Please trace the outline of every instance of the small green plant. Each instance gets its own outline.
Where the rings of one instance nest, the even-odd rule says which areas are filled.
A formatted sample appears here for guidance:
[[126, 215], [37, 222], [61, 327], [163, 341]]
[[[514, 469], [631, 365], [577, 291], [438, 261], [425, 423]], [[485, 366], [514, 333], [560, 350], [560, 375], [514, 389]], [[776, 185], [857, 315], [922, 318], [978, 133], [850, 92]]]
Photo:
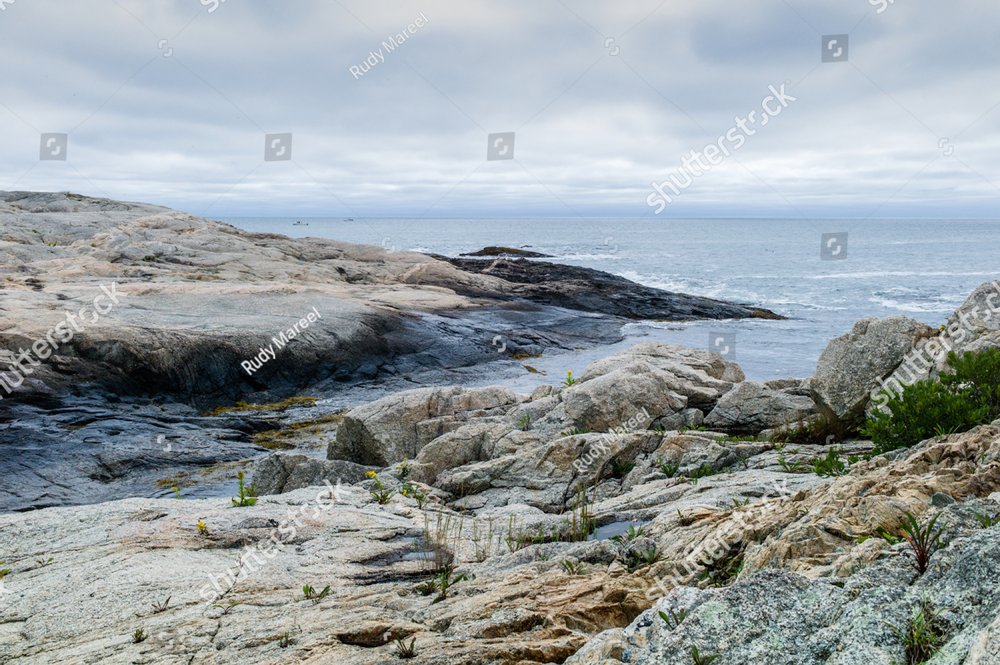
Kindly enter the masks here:
[[422, 492], [416, 487], [409, 483], [407, 483], [400, 492], [402, 496], [413, 498], [417, 503], [419, 508], [422, 509], [427, 498], [426, 494]]
[[612, 458], [610, 461], [612, 477], [617, 478], [623, 478], [635, 468], [634, 462], [623, 460], [616, 458]]
[[165, 601], [159, 602], [153, 602], [152, 606], [154, 614], [164, 613], [169, 607], [172, 596], [168, 596]]
[[803, 462], [796, 460], [798, 461], [791, 462], [786, 459], [784, 453], [780, 453], [778, 457], [778, 465], [787, 473], [800, 473], [804, 470], [804, 466]]
[[740, 499], [732, 498], [732, 504], [734, 508], [743, 507], [749, 505], [751, 500], [749, 497], [741, 501]]
[[238, 498], [232, 498], [233, 507], [248, 507], [253, 506], [257, 503], [256, 491], [252, 485], [248, 486], [245, 483], [245, 473], [241, 470], [238, 474], [239, 487], [238, 485]]
[[330, 594], [331, 588], [328, 584], [322, 591], [317, 593], [315, 589], [311, 585], [307, 584], [303, 586], [303, 591], [304, 599], [311, 600], [315, 603], [319, 602]]
[[713, 586], [721, 587], [727, 584], [736, 578], [743, 569], [743, 551], [735, 551], [715, 561], [711, 561], [705, 560], [701, 562], [705, 566], [705, 570], [699, 575], [700, 579]]
[[840, 452], [835, 448], [830, 448], [825, 456], [815, 458], [810, 462], [813, 472], [817, 475], [823, 477], [836, 477], [846, 475], [848, 468], [840, 458]]
[[[3, 580], [6, 576], [12, 572], [12, 569], [4, 569], [0, 568], [0, 580]], [[0, 561], [0, 566], [4, 565], [4, 562]]]
[[375, 499], [378, 504], [383, 505], [388, 504], [391, 499], [393, 492], [383, 486], [382, 482], [375, 471], [369, 471], [365, 473], [367, 477], [375, 480], [374, 485], [369, 490], [371, 496]]
[[278, 636], [278, 644], [280, 648], [284, 649], [289, 647], [293, 642], [292, 638], [290, 633], [287, 631]]
[[657, 612], [661, 619], [666, 623], [667, 627], [674, 631], [684, 620], [688, 614], [686, 609], [681, 609], [675, 612], [673, 609], [669, 610], [669, 614], [662, 611]]
[[408, 463], [402, 462], [399, 466], [396, 472], [396, 477], [401, 481], [405, 480], [409, 476], [411, 469]]
[[468, 575], [462, 574], [453, 577], [454, 571], [452, 565], [446, 565], [442, 571], [437, 576], [435, 582], [435, 587], [440, 593], [432, 603], [436, 603], [446, 599], [449, 588], [462, 581], [470, 579]]
[[716, 471], [712, 466], [707, 463], [703, 463], [700, 467], [686, 474], [688, 481], [696, 485], [700, 479], [716, 475]]
[[652, 565], [660, 560], [661, 556], [657, 547], [654, 545], [646, 549], [633, 550], [631, 558], [626, 564], [630, 572], [646, 566]]
[[907, 512], [904, 517], [904, 522], [900, 529], [901, 534], [910, 545], [914, 559], [913, 564], [914, 568], [921, 574], [925, 573], [934, 554], [944, 546], [941, 540], [942, 529], [935, 526], [940, 516], [940, 513], [934, 516], [925, 526], [921, 527], [915, 516]]
[[135, 645], [145, 641], [149, 637], [146, 633], [143, 628], [138, 628], [133, 632], [132, 641]]
[[631, 524], [630, 524], [624, 534], [613, 536], [610, 540], [619, 544], [629, 544], [640, 538], [645, 536], [645, 529], [641, 526], [637, 527]]
[[693, 665], [710, 665], [721, 656], [717, 654], [701, 654], [698, 647], [696, 645], [692, 645], [690, 650]]
[[[40, 567], [45, 567], [53, 563], [54, 559], [52, 556], [47, 558], [42, 558], [36, 559], [36, 564]], [[0, 578], [2, 578], [2, 575], [0, 575]]]
[[410, 645], [406, 645], [402, 638], [396, 638], [396, 653], [399, 658], [404, 659], [410, 659], [416, 657], [417, 653], [415, 647], [415, 642], [416, 638], [411, 638]]
[[671, 478], [675, 476], [679, 470], [679, 465], [668, 461], [663, 456], [657, 456], [654, 461], [654, 465], [665, 475], [669, 478]]
[[183, 499], [183, 496], [181, 492], [179, 487], [175, 486], [173, 486], [169, 489], [175, 493], [175, 497], [178, 499]]
[[200, 536], [208, 536], [209, 532], [205, 522], [203, 520], [199, 520], [197, 524], [197, 528]]
[[975, 515], [982, 528], [987, 529], [1000, 524], [1000, 513], [993, 514], [993, 515], [976, 512]]
[[531, 429], [532, 421], [530, 414], [525, 414], [518, 420], [517, 425], [520, 430], [524, 431], [528, 431]]
[[587, 540], [596, 528], [596, 524], [591, 514], [585, 487], [580, 486], [577, 491], [576, 500], [569, 518], [565, 518], [558, 524], [553, 525], [547, 532], [541, 525], [537, 526], [534, 533], [513, 531], [513, 521], [508, 532], [507, 541], [508, 546], [512, 552], [517, 551], [531, 545], [556, 542], [578, 542]]
[[590, 433], [590, 430], [577, 427], [570, 428], [572, 429], [561, 432], [561, 436], [573, 436], [586, 434]]
[[574, 562], [571, 560], [563, 560], [561, 563], [563, 570], [570, 575], [579, 575], [583, 573], [584, 567], [581, 562]]
[[907, 665], [922, 665], [932, 658], [945, 641], [943, 623], [939, 615], [935, 610], [928, 599], [923, 599], [908, 620], [903, 630], [892, 626], [893, 631], [904, 646]]
[[572, 386], [578, 383], [578, 380], [574, 379], [572, 371], [567, 371], [567, 376], [563, 383], [566, 387]]
[[890, 545], [895, 545], [904, 542], [905, 538], [901, 535], [884, 529], [880, 529], [877, 535], [887, 542]]

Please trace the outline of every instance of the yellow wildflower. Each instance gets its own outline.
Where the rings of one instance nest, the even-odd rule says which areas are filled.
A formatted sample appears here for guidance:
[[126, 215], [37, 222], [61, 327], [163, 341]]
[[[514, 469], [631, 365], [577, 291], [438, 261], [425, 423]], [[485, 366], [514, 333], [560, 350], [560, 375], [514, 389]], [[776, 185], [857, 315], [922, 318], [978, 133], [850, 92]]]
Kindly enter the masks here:
[[366, 471], [366, 476], [369, 478], [375, 478], [377, 475], [375, 471], [368, 471], [367, 473]]

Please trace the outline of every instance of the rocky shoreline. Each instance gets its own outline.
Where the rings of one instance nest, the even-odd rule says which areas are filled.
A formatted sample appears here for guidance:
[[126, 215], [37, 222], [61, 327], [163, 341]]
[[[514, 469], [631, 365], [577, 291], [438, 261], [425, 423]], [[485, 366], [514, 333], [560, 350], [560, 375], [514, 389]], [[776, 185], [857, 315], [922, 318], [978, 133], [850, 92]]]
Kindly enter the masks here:
[[[653, 290], [596, 271], [559, 278], [547, 274], [548, 288], [571, 290], [581, 301], [589, 290], [603, 295], [591, 302], [559, 302], [499, 276], [459, 268], [440, 258], [314, 238], [295, 240], [275, 234], [257, 234], [159, 207], [65, 194], [0, 192], [0, 287], [0, 423], [0, 464], [10, 472], [8, 490], [0, 493], [0, 512], [90, 502], [140, 495], [169, 495], [174, 485], [188, 484], [193, 496], [216, 495], [231, 479], [230, 464], [267, 454], [258, 435], [312, 416], [294, 408], [277, 413], [235, 412], [218, 419], [209, 412], [238, 401], [267, 404], [300, 394], [322, 398], [331, 411], [414, 385], [446, 385], [462, 381], [485, 363], [525, 372], [513, 358], [609, 344], [622, 340], [623, 311], [614, 301], [644, 300], [647, 313], [660, 318], [758, 316], [762, 310]], [[279, 338], [313, 311], [319, 319], [289, 343]], [[117, 294], [111, 304], [96, 300], [111, 289]], [[244, 365], [257, 357], [267, 359], [251, 372]], [[40, 355], [31, 350], [41, 340]]]
[[[228, 477], [246, 469], [251, 486], [222, 499], [166, 490], [164, 498], [130, 498], [0, 515], [0, 661], [14, 663], [311, 663], [465, 665], [551, 665], [686, 664], [714, 656], [717, 664], [850, 665], [916, 662], [985, 665], [1000, 660], [1000, 420], [929, 438], [910, 447], [883, 452], [856, 432], [879, 389], [917, 356], [937, 358], [921, 371], [933, 380], [944, 366], [935, 346], [970, 352], [1000, 347], [995, 282], [974, 292], [941, 331], [902, 317], [863, 321], [827, 346], [810, 378], [749, 382], [738, 365], [710, 352], [647, 342], [595, 362], [579, 374], [524, 395], [500, 386], [429, 385], [385, 394], [343, 410], [306, 398], [263, 405], [241, 404], [203, 416], [192, 406], [141, 404], [93, 397], [92, 410], [66, 406], [68, 386], [55, 380], [0, 405], [8, 413], [2, 451], [24, 419], [57, 419], [62, 429], [38, 427], [55, 443], [64, 431], [80, 431], [107, 450], [117, 432], [159, 424], [217, 430], [204, 449], [221, 439], [280, 450], [252, 465], [233, 462]], [[418, 271], [442, 275], [434, 288], [389, 280], [386, 262], [412, 259], [381, 254], [363, 269], [383, 271], [364, 293], [398, 315], [445, 300], [465, 325], [510, 302], [534, 315], [549, 303], [503, 300], [519, 290], [522, 260], [493, 262], [504, 282], [477, 267], [470, 273], [438, 259]], [[940, 529], [938, 546], [918, 570], [916, 548], [898, 534], [906, 515]], [[120, 322], [86, 361], [126, 358], [127, 309]], [[36, 291], [4, 289], [3, 309], [42, 312]], [[52, 472], [66, 504], [74, 491], [92, 491], [67, 469], [84, 457]], [[918, 660], [908, 632], [919, 615], [934, 656]], [[106, 472], [131, 480], [144, 477], [124, 449], [119, 467], [105, 462]], [[300, 287], [287, 287], [288, 315], [305, 316]], [[566, 329], [559, 325], [524, 336], [524, 350]], [[168, 291], [153, 278], [143, 291], [154, 305]], [[488, 308], [478, 308], [486, 287], [498, 289]], [[609, 320], [606, 312], [583, 311], [588, 320]], [[271, 248], [285, 239], [251, 237]]]

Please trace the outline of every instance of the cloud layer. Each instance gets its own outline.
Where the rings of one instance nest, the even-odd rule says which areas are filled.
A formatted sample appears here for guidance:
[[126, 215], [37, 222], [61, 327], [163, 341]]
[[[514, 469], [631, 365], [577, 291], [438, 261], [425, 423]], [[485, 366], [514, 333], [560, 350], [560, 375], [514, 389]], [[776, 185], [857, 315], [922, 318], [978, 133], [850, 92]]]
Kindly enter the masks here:
[[[714, 169], [698, 177], [662, 214], [668, 216], [889, 217], [992, 217], [1000, 195], [1000, 97], [995, 42], [1000, 16], [986, 0], [897, 0], [891, 5], [859, 0], [765, 0], [761, 3], [567, 0], [464, 1], [244, 0], [215, 0], [93, 0], [77, 3], [7, 0], [0, 15], [0, 53], [6, 66], [0, 85], [2, 189], [66, 190], [158, 203], [208, 215], [459, 216], [547, 215], [648, 216], [651, 182], [665, 180], [691, 151], [714, 142], [767, 96], [769, 86], [785, 83], [798, 100]], [[516, 131], [515, 160], [486, 161], [487, 134]], [[39, 136], [49, 131], [69, 134], [68, 159], [39, 161]], [[293, 133], [292, 161], [264, 161], [265, 133]], [[848, 62], [821, 63], [822, 35], [847, 33], [850, 39]], [[428, 21], [390, 53], [381, 44], [423, 14]], [[381, 49], [383, 58], [360, 78], [350, 70]]]

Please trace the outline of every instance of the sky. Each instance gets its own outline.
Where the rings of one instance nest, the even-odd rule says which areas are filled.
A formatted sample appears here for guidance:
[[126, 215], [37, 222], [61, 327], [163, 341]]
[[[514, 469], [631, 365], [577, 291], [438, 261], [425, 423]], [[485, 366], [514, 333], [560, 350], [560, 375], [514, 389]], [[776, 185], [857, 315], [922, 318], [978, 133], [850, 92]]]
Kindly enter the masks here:
[[[857, 218], [898, 217], [993, 218], [1000, 195], [1000, 66], [996, 46], [1000, 14], [989, 0], [851, 0], [495, 0], [0, 0], [0, 189], [68, 191], [164, 205], [205, 216], [461, 217], [550, 216]], [[747, 125], [750, 111], [760, 114], [772, 91], [783, 91], [784, 106], [771, 98], [767, 124]], [[690, 157], [710, 144], [726, 149], [710, 163]], [[671, 179], [670, 201], [657, 206], [653, 185]]]

